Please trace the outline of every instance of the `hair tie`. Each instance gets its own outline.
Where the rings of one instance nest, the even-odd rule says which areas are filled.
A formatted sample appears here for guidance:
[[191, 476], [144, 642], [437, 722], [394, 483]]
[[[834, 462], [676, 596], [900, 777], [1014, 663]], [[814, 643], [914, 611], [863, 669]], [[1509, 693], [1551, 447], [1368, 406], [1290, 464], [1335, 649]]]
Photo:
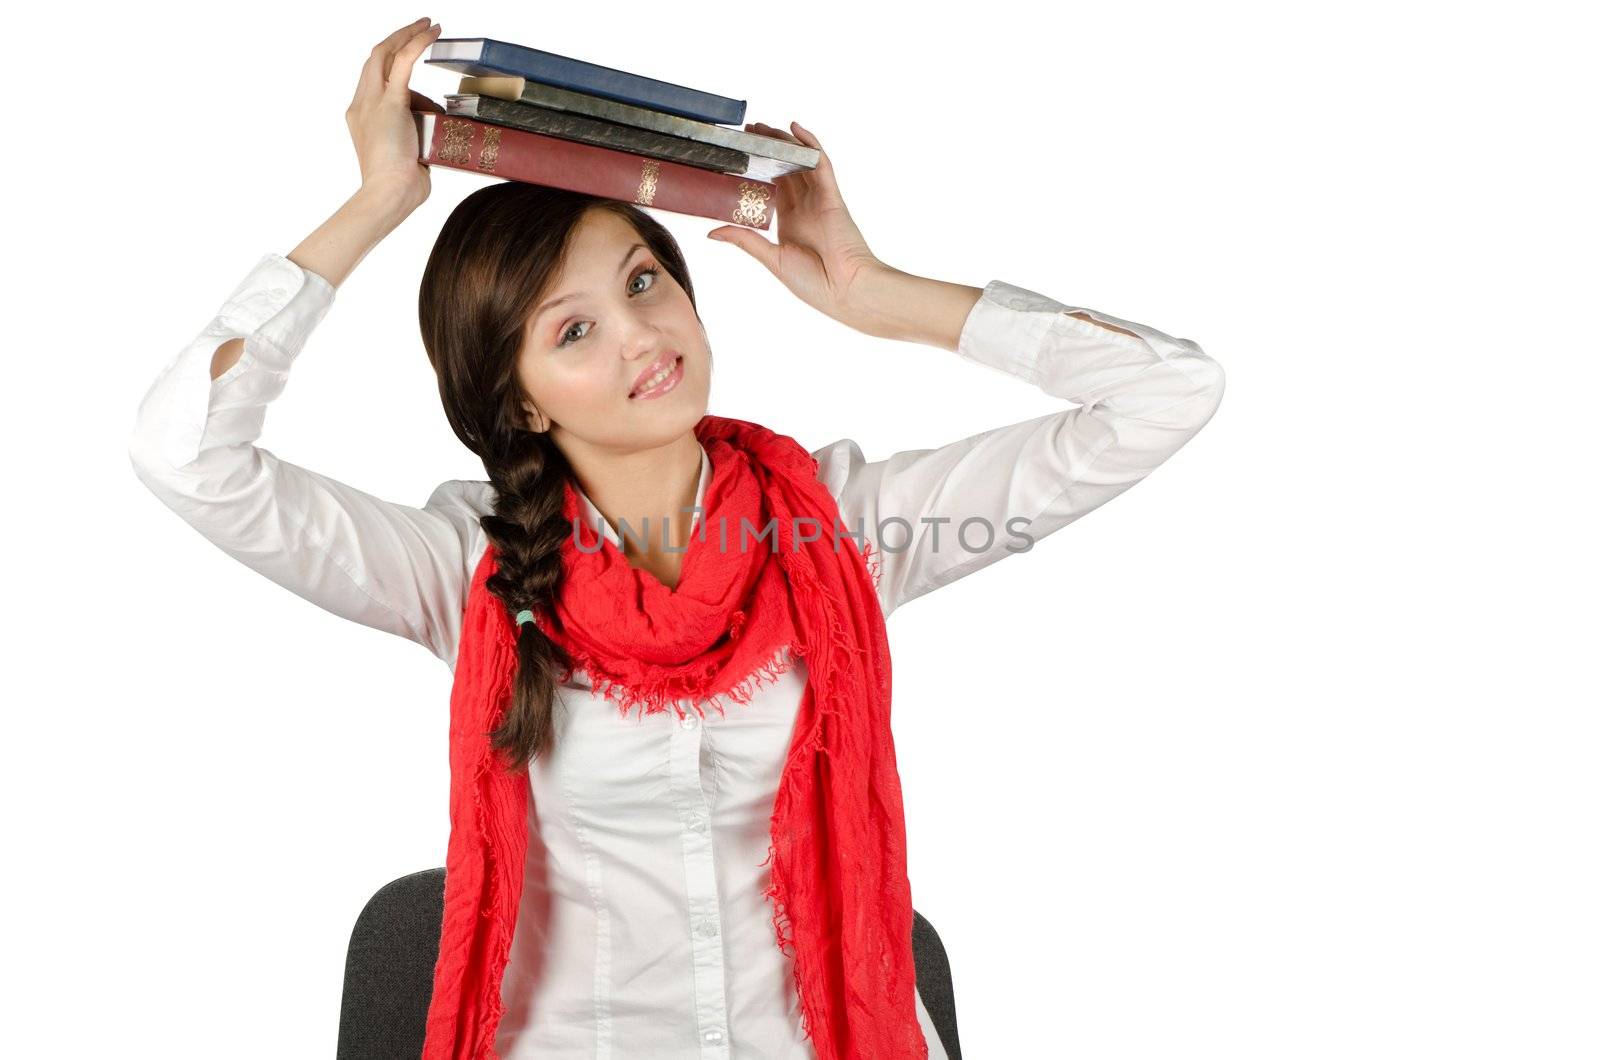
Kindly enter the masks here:
[[523, 624], [534, 620], [533, 611], [525, 609], [518, 612], [515, 620], [519, 629]]

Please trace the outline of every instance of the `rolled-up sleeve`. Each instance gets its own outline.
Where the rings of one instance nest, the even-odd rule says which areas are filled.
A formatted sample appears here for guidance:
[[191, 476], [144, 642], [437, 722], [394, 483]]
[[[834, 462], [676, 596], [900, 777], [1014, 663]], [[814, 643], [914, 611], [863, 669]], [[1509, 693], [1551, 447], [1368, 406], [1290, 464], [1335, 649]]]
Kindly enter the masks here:
[[[141, 401], [128, 447], [135, 474], [160, 501], [224, 552], [300, 596], [341, 617], [417, 641], [453, 665], [471, 552], [481, 555], [483, 534], [476, 520], [488, 484], [456, 481], [439, 485], [422, 508], [389, 502], [287, 461], [257, 444], [270, 403], [283, 392], [291, 366], [333, 301], [334, 289], [324, 278], [277, 253], [268, 253], [244, 276], [206, 327], [165, 366]], [[209, 376], [216, 348], [236, 337], [245, 340], [241, 358], [216, 380]]]
[[842, 439], [814, 452], [821, 476], [838, 499], [846, 530], [859, 526], [878, 553], [878, 591], [886, 612], [1036, 543], [1138, 483], [1200, 431], [1217, 410], [1225, 387], [1222, 369], [1198, 344], [1110, 314], [1072, 305], [996, 279], [986, 286], [964, 322], [957, 351], [962, 358], [1015, 377], [1077, 406], [972, 435], [937, 448], [902, 451], [869, 463], [854, 440]]

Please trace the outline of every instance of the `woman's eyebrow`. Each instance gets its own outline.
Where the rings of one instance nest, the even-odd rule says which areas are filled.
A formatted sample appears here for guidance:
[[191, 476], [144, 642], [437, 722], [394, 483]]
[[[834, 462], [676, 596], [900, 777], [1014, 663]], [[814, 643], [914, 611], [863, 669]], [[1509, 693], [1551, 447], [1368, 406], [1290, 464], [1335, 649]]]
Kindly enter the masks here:
[[[584, 292], [573, 292], [548, 301], [537, 308], [534, 314], [534, 319], [541, 317], [545, 311], [557, 305], [577, 297]], [[635, 251], [645, 247], [644, 243], [640, 242], [632, 244], [627, 250], [618, 270], [619, 274], [624, 270]]]

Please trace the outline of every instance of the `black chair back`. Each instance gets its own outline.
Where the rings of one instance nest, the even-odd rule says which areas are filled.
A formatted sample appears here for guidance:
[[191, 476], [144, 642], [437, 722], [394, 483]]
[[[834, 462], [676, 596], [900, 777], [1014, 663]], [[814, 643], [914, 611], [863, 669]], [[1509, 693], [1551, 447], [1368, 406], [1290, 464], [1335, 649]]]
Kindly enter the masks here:
[[[353, 930], [347, 955], [336, 1060], [391, 1060], [420, 1057], [443, 917], [444, 871], [443, 867], [411, 873], [384, 886], [368, 901]], [[945, 949], [931, 924], [915, 910], [912, 938], [919, 993], [950, 1059], [960, 1060], [952, 977]]]

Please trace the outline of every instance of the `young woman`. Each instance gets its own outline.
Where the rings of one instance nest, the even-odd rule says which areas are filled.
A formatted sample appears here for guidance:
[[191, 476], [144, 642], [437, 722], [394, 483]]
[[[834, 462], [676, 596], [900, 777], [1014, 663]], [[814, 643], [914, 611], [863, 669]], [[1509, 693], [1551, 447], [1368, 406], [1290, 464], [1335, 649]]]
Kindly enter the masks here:
[[[444, 482], [421, 509], [381, 500], [256, 448], [265, 410], [344, 277], [430, 193], [409, 109], [433, 105], [407, 89], [412, 64], [439, 30], [417, 22], [374, 48], [347, 114], [362, 172], [361, 190], [288, 256], [266, 253], [204, 330], [161, 374], [142, 403], [130, 452], [140, 478], [170, 507], [227, 553], [330, 612], [418, 641], [452, 667], [451, 810], [445, 912], [424, 1057], [945, 1057], [914, 984], [901, 800], [888, 726], [890, 682], [883, 618], [906, 602], [1027, 547], [1132, 486], [1196, 434], [1219, 406], [1224, 375], [1194, 342], [994, 280], [981, 289], [922, 278], [878, 262], [845, 209], [830, 161], [779, 180], [777, 244], [736, 225], [709, 234], [742, 247], [807, 304], [867, 334], [935, 345], [1081, 405], [873, 463], [847, 438], [808, 452], [783, 433], [706, 412], [713, 359], [681, 249], [663, 227], [633, 205], [507, 181], [471, 193], [445, 221], [420, 286], [421, 329], [451, 428], [483, 461], [488, 480]], [[774, 372], [836, 372], [825, 353], [786, 359]], [[822, 150], [812, 133], [750, 127]]]

